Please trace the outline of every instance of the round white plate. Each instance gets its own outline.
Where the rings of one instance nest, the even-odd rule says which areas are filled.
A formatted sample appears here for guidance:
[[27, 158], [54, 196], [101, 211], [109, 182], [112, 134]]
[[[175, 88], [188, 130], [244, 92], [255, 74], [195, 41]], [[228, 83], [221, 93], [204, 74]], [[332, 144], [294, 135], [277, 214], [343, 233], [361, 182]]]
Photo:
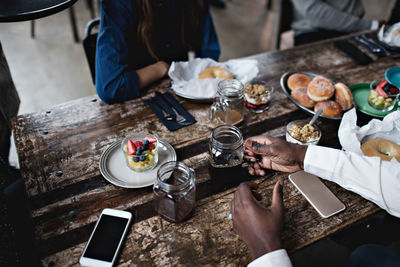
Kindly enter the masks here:
[[115, 185], [126, 188], [137, 188], [146, 187], [154, 184], [156, 180], [158, 168], [164, 163], [168, 161], [176, 161], [176, 153], [174, 149], [170, 144], [159, 138], [158, 159], [158, 164], [151, 170], [143, 172], [136, 172], [132, 170], [127, 166], [121, 147], [122, 140], [114, 142], [104, 151], [100, 158], [99, 165], [101, 173], [106, 180]]

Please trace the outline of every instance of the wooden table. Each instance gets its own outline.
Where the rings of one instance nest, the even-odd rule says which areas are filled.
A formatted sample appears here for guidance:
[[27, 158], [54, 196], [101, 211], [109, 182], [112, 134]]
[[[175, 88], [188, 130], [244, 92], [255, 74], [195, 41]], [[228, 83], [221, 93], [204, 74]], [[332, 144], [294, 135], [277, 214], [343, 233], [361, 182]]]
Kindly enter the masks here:
[[[28, 193], [38, 252], [44, 265], [68, 266], [76, 265], [101, 210], [108, 207], [127, 210], [135, 213], [135, 220], [125, 241], [118, 264], [124, 266], [132, 265], [145, 266], [151, 265], [170, 266], [182, 265], [197, 266], [227, 265], [234, 266], [247, 264], [250, 260], [247, 248], [234, 232], [231, 221], [227, 219], [234, 190], [241, 181], [255, 178], [244, 176], [242, 180], [227, 178], [211, 179], [208, 172], [207, 150], [210, 132], [216, 126], [208, 121], [209, 104], [200, 104], [181, 100], [183, 106], [193, 114], [198, 123], [170, 133], [146, 105], [139, 99], [116, 105], [108, 105], [100, 101], [95, 95], [66, 103], [37, 113], [21, 115], [13, 123], [16, 144], [20, 161], [22, 175]], [[153, 193], [151, 187], [140, 189], [124, 189], [108, 183], [99, 172], [99, 159], [102, 152], [111, 144], [129, 134], [138, 131], [144, 131], [156, 134], [174, 146], [179, 160], [194, 168], [197, 176], [197, 206], [193, 216], [186, 222], [179, 224], [169, 223], [157, 216], [153, 208]], [[308, 71], [318, 73], [335, 80], [350, 84], [370, 81], [383, 78], [385, 70], [398, 64], [395, 60], [388, 58], [380, 59], [367, 66], [357, 66], [341, 52], [333, 48], [330, 41], [287, 50], [261, 54], [250, 57], [258, 60], [262, 78], [277, 88], [270, 111], [260, 114], [246, 113], [241, 129], [246, 137], [262, 134], [278, 136], [283, 135], [285, 124], [296, 119], [310, 119], [309, 115], [300, 110], [286, 98], [279, 87], [279, 79], [285, 71]], [[347, 205], [345, 211], [328, 219], [322, 219], [294, 187], [286, 179], [284, 190], [285, 213], [283, 239], [285, 247], [292, 252], [345, 227], [377, 211], [377, 206], [355, 194], [347, 191], [332, 183], [324, 182]], [[318, 121], [323, 133], [320, 145], [340, 148], [337, 136], [338, 122], [330, 121]], [[268, 204], [274, 183], [280, 178], [287, 178], [287, 174], [268, 171], [267, 179], [259, 178], [255, 182], [263, 182], [260, 189]], [[168, 90], [169, 81], [164, 81], [156, 87], [160, 90]]]

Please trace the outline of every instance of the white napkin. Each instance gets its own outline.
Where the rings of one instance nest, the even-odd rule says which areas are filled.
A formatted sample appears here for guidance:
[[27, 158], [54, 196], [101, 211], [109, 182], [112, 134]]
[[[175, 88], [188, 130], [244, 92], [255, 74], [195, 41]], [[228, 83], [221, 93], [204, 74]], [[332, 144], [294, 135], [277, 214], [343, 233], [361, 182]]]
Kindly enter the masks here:
[[[391, 46], [400, 47], [400, 22], [395, 24], [387, 28], [384, 24], [380, 29], [378, 35], [379, 40]], [[396, 34], [397, 32], [397, 36]]]
[[385, 116], [383, 120], [373, 119], [366, 125], [359, 127], [356, 124], [357, 119], [356, 110], [353, 108], [344, 114], [338, 132], [340, 144], [341, 144], [344, 150], [354, 152], [358, 154], [363, 155], [360, 147], [362, 143], [368, 140], [378, 138], [382, 138], [400, 144], [400, 110], [391, 113]]
[[173, 62], [170, 67], [168, 74], [172, 81], [172, 88], [175, 92], [178, 95], [190, 98], [198, 99], [213, 98], [217, 90], [217, 85], [220, 79], [198, 79], [200, 73], [208, 67], [215, 66], [221, 67], [227, 70], [233, 74], [234, 78], [245, 84], [247, 83], [256, 77], [258, 73], [257, 61], [250, 59], [235, 59], [220, 63], [208, 58], [203, 59], [197, 58], [191, 61], [181, 62]]

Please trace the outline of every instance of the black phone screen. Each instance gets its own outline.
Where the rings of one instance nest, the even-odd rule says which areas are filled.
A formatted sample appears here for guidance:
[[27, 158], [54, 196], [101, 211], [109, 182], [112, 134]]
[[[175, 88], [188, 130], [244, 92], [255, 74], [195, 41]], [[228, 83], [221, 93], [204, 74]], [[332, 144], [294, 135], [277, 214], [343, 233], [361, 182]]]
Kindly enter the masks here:
[[91, 258], [104, 261], [111, 262], [118, 247], [118, 245], [121, 239], [129, 219], [113, 216], [103, 214], [91, 239], [83, 256], [89, 258]]

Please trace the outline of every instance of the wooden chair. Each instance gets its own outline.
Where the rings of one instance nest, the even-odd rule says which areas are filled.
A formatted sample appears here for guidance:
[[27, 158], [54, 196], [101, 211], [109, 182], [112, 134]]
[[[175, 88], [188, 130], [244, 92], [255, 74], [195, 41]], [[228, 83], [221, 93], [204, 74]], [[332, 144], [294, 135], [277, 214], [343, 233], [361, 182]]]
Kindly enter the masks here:
[[89, 21], [85, 29], [85, 36], [83, 42], [83, 46], [90, 70], [93, 83], [94, 85], [95, 83], [95, 60], [96, 50], [97, 36], [97, 32], [93, 33], [92, 32], [95, 27], [99, 26], [100, 22], [100, 18], [96, 18], [90, 21]]

